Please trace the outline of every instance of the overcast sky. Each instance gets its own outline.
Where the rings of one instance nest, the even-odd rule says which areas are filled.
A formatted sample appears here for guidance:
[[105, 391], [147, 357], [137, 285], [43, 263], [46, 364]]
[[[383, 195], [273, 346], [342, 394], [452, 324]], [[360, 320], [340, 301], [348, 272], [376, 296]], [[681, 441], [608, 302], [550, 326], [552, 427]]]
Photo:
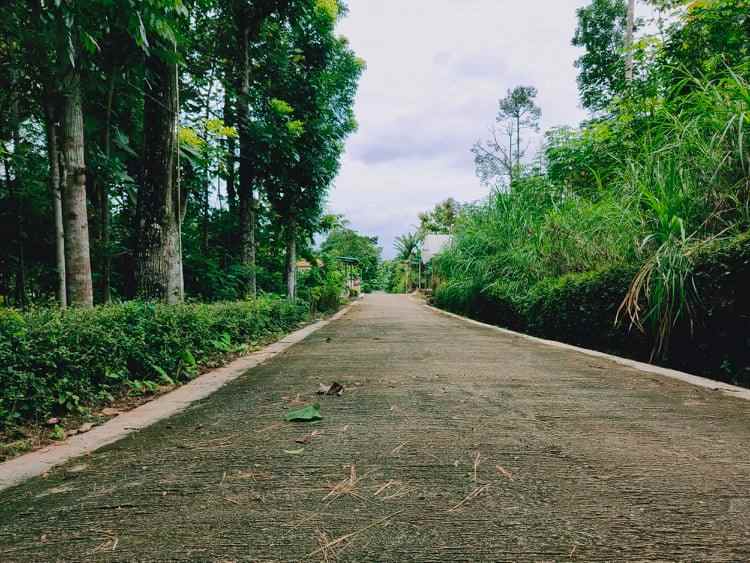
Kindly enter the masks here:
[[569, 44], [576, 26], [575, 10], [587, 0], [349, 0], [350, 15], [339, 25], [339, 31], [349, 39], [354, 50], [367, 61], [367, 69], [361, 81], [355, 109], [360, 129], [349, 139], [342, 169], [330, 197], [330, 211], [345, 214], [357, 231], [378, 236], [386, 258], [392, 256], [393, 237], [415, 228], [418, 213], [451, 196], [461, 201], [475, 201], [488, 193], [475, 176], [471, 147], [480, 137], [484, 138], [496, 115], [498, 99], [517, 84], [532, 85], [539, 89], [538, 103], [543, 110], [542, 129], [564, 124], [576, 125], [585, 115], [578, 102], [574, 61], [580, 53]]

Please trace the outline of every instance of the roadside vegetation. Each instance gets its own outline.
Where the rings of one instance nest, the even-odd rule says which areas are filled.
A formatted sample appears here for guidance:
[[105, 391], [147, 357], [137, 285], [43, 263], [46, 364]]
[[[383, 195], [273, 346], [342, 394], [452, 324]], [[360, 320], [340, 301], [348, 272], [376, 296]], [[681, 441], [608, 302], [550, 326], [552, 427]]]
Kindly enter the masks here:
[[0, 429], [0, 459], [29, 447], [46, 436], [59, 439], [76, 430], [83, 421], [102, 420], [101, 409], [112, 404], [129, 406], [148, 396], [168, 390], [195, 377], [208, 368], [217, 366], [291, 330], [310, 317], [308, 303], [264, 296], [255, 300], [213, 304], [187, 304], [173, 305], [135, 302], [105, 305], [90, 309], [39, 308], [26, 311], [0, 310]]
[[[379, 255], [374, 241], [347, 230], [347, 237], [367, 240], [368, 261], [347, 268], [336, 257], [355, 252], [338, 248], [342, 218], [324, 214], [328, 191], [338, 171], [345, 140], [357, 127], [352, 104], [364, 65], [335, 27], [347, 10], [344, 0], [292, 0], [261, 2], [246, 0], [72, 1], [46, 2], [35, 0], [8, 5], [0, 22], [0, 316], [0, 443], [28, 443], [29, 432], [60, 438], [66, 433], [65, 418], [84, 419], [111, 402], [143, 397], [188, 380], [203, 370], [290, 330], [317, 315], [333, 312], [350, 296], [346, 280], [376, 266]], [[313, 239], [328, 236], [327, 248], [317, 249]], [[41, 431], [50, 417], [57, 421]]]
[[[501, 100], [495, 136], [474, 146], [478, 177], [492, 189], [487, 199], [464, 207], [453, 230], [454, 244], [435, 261], [441, 279], [433, 299], [440, 306], [520, 330], [661, 362], [744, 385], [750, 384], [750, 356], [745, 338], [750, 331], [750, 302], [743, 288], [750, 284], [748, 234], [750, 220], [750, 1], [738, 0], [650, 3], [662, 14], [658, 22], [636, 22], [638, 31], [630, 44], [627, 32], [628, 8], [624, 0], [595, 0], [578, 12], [579, 26], [573, 42], [586, 50], [578, 62], [581, 100], [592, 116], [577, 128], [557, 128], [546, 132], [544, 147], [535, 157], [525, 154], [524, 132], [537, 127], [540, 110], [535, 104], [535, 88], [518, 87]], [[657, 34], [644, 31], [659, 26]]]
[[357, 128], [352, 105], [364, 64], [337, 33], [336, 24], [347, 12], [343, 0], [287, 0], [275, 3], [240, 0], [48, 2], [34, 1], [13, 4], [5, 10], [0, 29], [0, 235], [4, 243], [0, 259], [0, 302], [18, 308], [45, 303], [89, 307], [94, 304], [133, 299], [180, 302], [186, 297], [206, 301], [242, 299], [269, 292], [295, 296], [295, 261], [312, 253], [312, 237], [330, 227], [323, 214], [328, 191], [337, 173], [346, 137]]

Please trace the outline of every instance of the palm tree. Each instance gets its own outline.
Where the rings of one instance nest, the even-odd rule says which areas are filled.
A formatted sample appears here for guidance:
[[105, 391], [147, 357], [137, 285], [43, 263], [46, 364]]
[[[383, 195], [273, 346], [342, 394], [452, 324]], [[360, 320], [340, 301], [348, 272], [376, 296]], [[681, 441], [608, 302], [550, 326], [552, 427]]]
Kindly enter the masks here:
[[420, 241], [419, 236], [415, 233], [408, 233], [395, 238], [394, 247], [398, 254], [398, 259], [408, 261], [418, 254]]
[[395, 238], [394, 247], [398, 253], [397, 258], [405, 262], [407, 269], [406, 291], [409, 292], [411, 288], [411, 263], [412, 259], [419, 256], [419, 254], [421, 239], [418, 233], [408, 233]]

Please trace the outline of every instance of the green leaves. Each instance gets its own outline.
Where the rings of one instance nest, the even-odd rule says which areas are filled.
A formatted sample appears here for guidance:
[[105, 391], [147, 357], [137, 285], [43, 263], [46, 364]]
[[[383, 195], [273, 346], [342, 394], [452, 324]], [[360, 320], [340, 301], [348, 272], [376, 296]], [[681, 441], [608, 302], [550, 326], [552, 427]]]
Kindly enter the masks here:
[[10, 425], [85, 410], [88, 406], [100, 404], [127, 392], [140, 395], [154, 392], [164, 385], [173, 385], [198, 373], [199, 368], [213, 366], [227, 358], [239, 348], [241, 343], [254, 342], [291, 329], [309, 315], [306, 304], [291, 305], [281, 299], [263, 298], [255, 301], [202, 305], [198, 304], [177, 306], [131, 303], [99, 307], [90, 310], [39, 308], [24, 313], [0, 309], [0, 410], [0, 430]]
[[94, 37], [88, 32], [82, 31], [81, 34], [81, 39], [84, 49], [91, 54], [93, 54], [100, 50], [100, 46]]
[[158, 376], [161, 383], [167, 385], [174, 385], [175, 381], [168, 375], [166, 371], [157, 365], [152, 364], [152, 368]]
[[215, 349], [224, 352], [228, 352], [232, 351], [231, 339], [231, 335], [228, 333], [222, 333], [219, 337], [211, 341], [211, 343]]
[[323, 14], [333, 21], [337, 20], [339, 13], [339, 6], [337, 0], [316, 0], [315, 5], [316, 10], [319, 14]]
[[320, 405], [317, 403], [310, 405], [308, 405], [301, 409], [290, 411], [285, 417], [286, 422], [312, 422], [322, 420], [322, 416], [320, 412]]
[[290, 104], [283, 100], [275, 98], [272, 98], [269, 103], [272, 110], [277, 114], [281, 116], [291, 115], [295, 111]]
[[305, 130], [304, 122], [300, 120], [292, 120], [294, 121], [289, 121], [286, 125], [288, 132], [294, 137], [299, 137], [304, 134]]

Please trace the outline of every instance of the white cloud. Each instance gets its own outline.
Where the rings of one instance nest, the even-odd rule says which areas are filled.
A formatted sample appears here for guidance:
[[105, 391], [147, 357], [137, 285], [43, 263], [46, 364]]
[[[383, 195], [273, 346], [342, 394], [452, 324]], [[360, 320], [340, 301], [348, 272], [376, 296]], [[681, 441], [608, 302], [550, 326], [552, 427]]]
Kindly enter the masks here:
[[418, 223], [417, 214], [449, 196], [468, 202], [484, 196], [487, 190], [475, 178], [470, 148], [477, 139], [484, 137], [496, 114], [497, 100], [518, 83], [539, 88], [538, 102], [543, 111], [542, 127], [577, 123], [585, 116], [578, 103], [574, 64], [579, 52], [569, 44], [576, 25], [575, 11], [587, 1], [583, 0], [349, 0], [350, 13], [338, 30], [349, 39], [354, 49], [369, 65], [361, 82], [356, 107], [359, 130], [349, 141], [340, 176], [330, 196], [330, 209], [347, 215], [355, 229], [380, 237], [386, 256], [392, 255], [392, 239]]

